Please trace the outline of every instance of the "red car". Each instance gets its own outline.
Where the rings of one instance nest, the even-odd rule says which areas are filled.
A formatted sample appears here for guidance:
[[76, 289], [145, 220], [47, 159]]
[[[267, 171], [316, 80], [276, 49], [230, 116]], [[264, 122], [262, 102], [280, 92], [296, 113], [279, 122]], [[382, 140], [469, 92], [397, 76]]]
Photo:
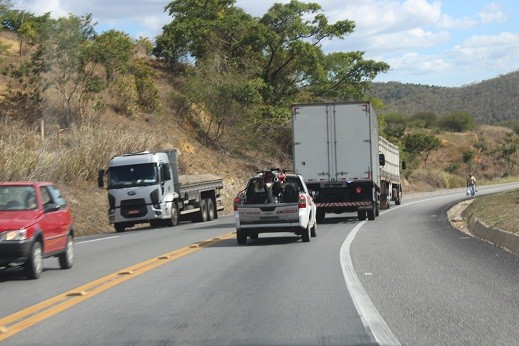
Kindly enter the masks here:
[[62, 195], [53, 183], [45, 182], [0, 182], [0, 269], [22, 266], [27, 276], [32, 279], [37, 279], [41, 274], [43, 267], [43, 259], [49, 257], [58, 257], [61, 269], [70, 269], [74, 262], [74, 233], [72, 227], [73, 220], [70, 209]]

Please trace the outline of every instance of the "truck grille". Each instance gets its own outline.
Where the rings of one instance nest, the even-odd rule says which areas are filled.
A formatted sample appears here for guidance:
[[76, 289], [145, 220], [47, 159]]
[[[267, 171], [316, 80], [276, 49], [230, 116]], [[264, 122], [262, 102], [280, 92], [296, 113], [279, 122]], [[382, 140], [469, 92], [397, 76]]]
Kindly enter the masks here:
[[144, 199], [132, 199], [130, 200], [125, 200], [121, 201], [121, 215], [126, 218], [141, 217], [147, 215], [147, 207]]

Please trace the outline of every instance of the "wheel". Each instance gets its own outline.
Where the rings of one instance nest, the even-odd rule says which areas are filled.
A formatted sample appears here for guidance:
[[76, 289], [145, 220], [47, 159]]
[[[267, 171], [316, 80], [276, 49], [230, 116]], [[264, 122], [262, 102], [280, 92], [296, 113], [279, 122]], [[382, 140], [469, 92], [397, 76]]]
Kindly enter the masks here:
[[309, 242], [310, 240], [310, 231], [308, 226], [304, 229], [302, 229], [302, 235], [301, 233], [302, 238], [302, 242]]
[[316, 231], [316, 227], [317, 223], [316, 221], [310, 230], [311, 237], [315, 237], [317, 236]]
[[179, 216], [178, 207], [176, 202], [173, 202], [172, 205], [171, 213], [170, 226], [177, 226], [179, 221]]
[[120, 232], [124, 232], [126, 228], [124, 224], [122, 223], [115, 223], [114, 226], [115, 231], [119, 233]]
[[[378, 204], [377, 205], [375, 211], [375, 215], [377, 218], [380, 214], [380, 208]], [[387, 209], [389, 209], [389, 202], [388, 200], [388, 205]]]
[[207, 208], [206, 200], [205, 199], [201, 199], [200, 202], [200, 210], [197, 216], [197, 221], [200, 222], [206, 222], [207, 220], [208, 215]]
[[373, 208], [373, 209], [367, 211], [367, 216], [368, 220], [375, 220], [376, 211], [375, 209], [377, 208]]
[[358, 219], [361, 221], [366, 220], [366, 211], [360, 211], [356, 212], [358, 213]]
[[26, 274], [29, 279], [38, 279], [42, 273], [43, 267], [43, 254], [41, 242], [37, 241], [33, 244], [28, 261], [25, 263], [24, 268]]
[[246, 244], [247, 240], [247, 234], [243, 231], [238, 229], [236, 232], [237, 238], [237, 243], [241, 245]]
[[75, 255], [74, 244], [72, 235], [69, 235], [67, 241], [66, 249], [63, 253], [58, 256], [60, 267], [62, 269], [70, 269], [73, 265], [75, 257]]
[[207, 198], [209, 199], [206, 199], [207, 211], [207, 219], [210, 221], [214, 219], [215, 217], [215, 212], [213, 200], [211, 198]]
[[325, 219], [325, 214], [326, 214], [324, 209], [317, 209], [316, 217], [316, 221], [320, 223], [321, 222]]

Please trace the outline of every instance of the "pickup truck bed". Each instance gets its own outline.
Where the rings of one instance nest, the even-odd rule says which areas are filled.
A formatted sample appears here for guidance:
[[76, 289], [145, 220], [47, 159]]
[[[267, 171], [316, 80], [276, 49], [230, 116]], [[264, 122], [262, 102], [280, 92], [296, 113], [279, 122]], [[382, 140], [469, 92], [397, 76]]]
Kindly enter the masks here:
[[247, 187], [235, 200], [235, 210], [234, 214], [237, 231], [237, 239], [239, 244], [245, 244], [248, 237], [256, 240], [259, 233], [282, 232], [292, 232], [297, 235], [301, 235], [303, 242], [308, 242], [311, 236], [316, 237], [315, 205], [307, 190], [302, 177], [295, 175], [287, 175], [282, 185], [265, 188], [264, 176], [260, 175], [250, 178]]

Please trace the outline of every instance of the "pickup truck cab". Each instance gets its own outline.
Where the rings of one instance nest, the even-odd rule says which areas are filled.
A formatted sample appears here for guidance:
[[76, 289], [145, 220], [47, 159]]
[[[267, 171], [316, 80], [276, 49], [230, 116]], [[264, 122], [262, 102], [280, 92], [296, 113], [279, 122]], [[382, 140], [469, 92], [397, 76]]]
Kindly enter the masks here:
[[301, 236], [303, 242], [309, 242], [311, 237], [316, 237], [316, 206], [301, 175], [283, 173], [273, 170], [263, 172], [249, 179], [247, 186], [234, 200], [234, 214], [238, 244], [245, 244], [248, 238], [257, 239], [259, 233], [290, 232]]
[[0, 187], [0, 269], [5, 269], [11, 267], [23, 267], [28, 278], [33, 279], [39, 278], [43, 270], [43, 259], [49, 257], [58, 257], [61, 269], [70, 269], [74, 262], [74, 250], [72, 222], [71, 212], [64, 198], [54, 184], [47, 182], [1, 182]]

